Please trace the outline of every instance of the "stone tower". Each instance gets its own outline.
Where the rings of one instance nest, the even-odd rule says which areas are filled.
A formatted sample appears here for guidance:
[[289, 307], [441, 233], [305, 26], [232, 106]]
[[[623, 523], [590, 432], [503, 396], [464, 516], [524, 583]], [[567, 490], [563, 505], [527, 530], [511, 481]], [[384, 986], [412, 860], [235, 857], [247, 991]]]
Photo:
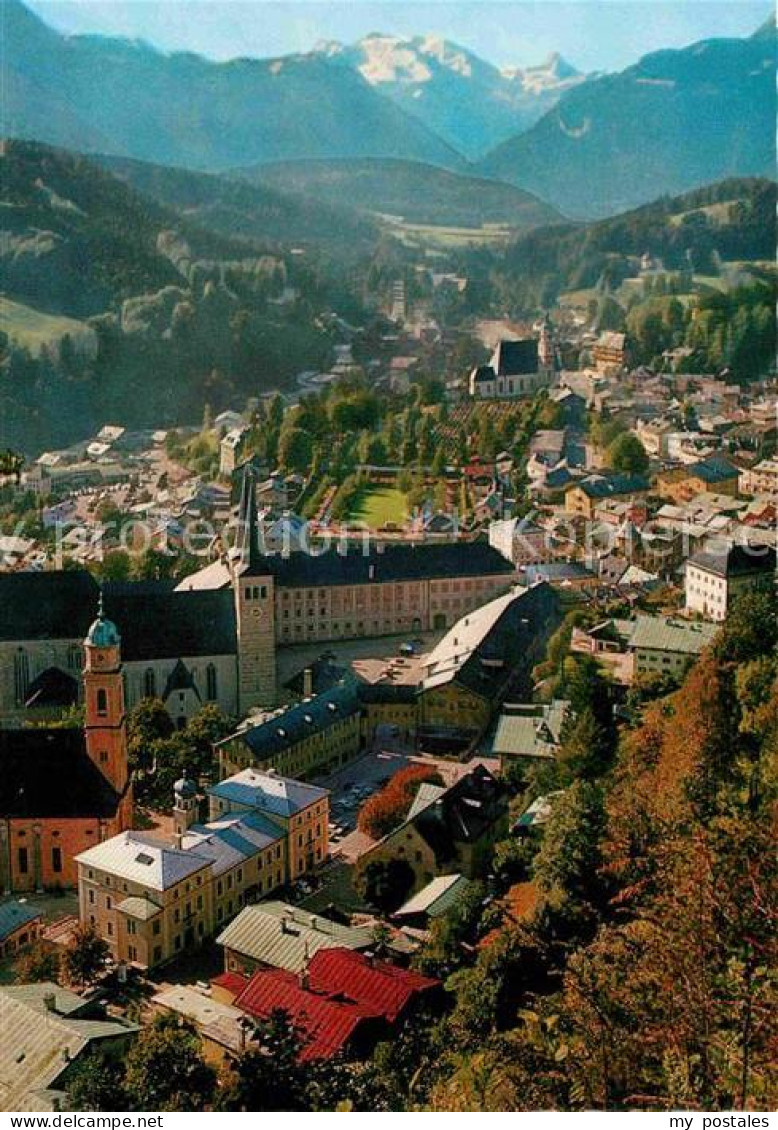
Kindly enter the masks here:
[[184, 773], [183, 777], [174, 783], [174, 801], [173, 814], [175, 835], [183, 835], [196, 822], [198, 815], [197, 784]]
[[92, 624], [85, 640], [85, 665], [83, 673], [85, 708], [85, 736], [87, 753], [100, 772], [119, 794], [124, 794], [128, 781], [128, 765], [124, 692], [120, 647], [120, 637], [116, 626], [104, 616], [102, 593], [97, 618]]
[[549, 317], [546, 315], [543, 320], [541, 326], [538, 344], [538, 358], [542, 368], [550, 370], [554, 369], [555, 359], [555, 353], [553, 339], [552, 329]]
[[239, 552], [234, 571], [233, 584], [235, 599], [238, 649], [238, 699], [239, 709], [242, 714], [254, 706], [273, 706], [276, 700], [276, 660], [275, 585], [269, 562], [262, 552], [259, 543], [254, 475], [249, 468], [244, 475], [240, 508], [240, 529]]

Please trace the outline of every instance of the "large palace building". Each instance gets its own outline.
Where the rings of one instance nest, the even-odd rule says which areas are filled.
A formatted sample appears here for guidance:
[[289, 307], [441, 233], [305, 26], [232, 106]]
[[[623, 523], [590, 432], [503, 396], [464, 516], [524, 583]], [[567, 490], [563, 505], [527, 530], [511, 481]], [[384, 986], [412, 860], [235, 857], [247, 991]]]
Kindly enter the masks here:
[[[250, 707], [274, 705], [277, 696], [275, 652], [279, 644], [319, 642], [443, 629], [507, 589], [516, 578], [513, 564], [486, 543], [432, 545], [362, 546], [265, 555], [260, 546], [253, 478], [245, 478], [240, 512], [242, 536], [236, 549], [177, 585], [162, 581], [105, 583], [103, 593], [106, 615], [121, 625], [125, 691], [129, 707], [149, 696], [161, 697], [173, 719], [182, 723], [206, 702], [217, 702], [227, 714], [245, 713]], [[98, 605], [99, 585], [87, 571], [0, 574], [0, 717], [7, 724], [46, 719], [80, 698], [78, 675], [83, 662], [83, 638]]]

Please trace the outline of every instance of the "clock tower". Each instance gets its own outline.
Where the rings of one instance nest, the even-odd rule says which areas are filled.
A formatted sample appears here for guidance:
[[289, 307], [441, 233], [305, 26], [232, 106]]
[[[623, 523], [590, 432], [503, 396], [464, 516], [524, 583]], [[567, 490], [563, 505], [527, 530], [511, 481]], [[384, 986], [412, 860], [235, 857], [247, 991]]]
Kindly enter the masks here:
[[257, 522], [256, 498], [253, 473], [248, 469], [244, 476], [240, 512], [240, 550], [233, 577], [235, 600], [238, 649], [238, 696], [239, 710], [243, 713], [255, 706], [274, 706], [276, 699], [276, 664], [275, 585], [269, 562], [260, 549]]

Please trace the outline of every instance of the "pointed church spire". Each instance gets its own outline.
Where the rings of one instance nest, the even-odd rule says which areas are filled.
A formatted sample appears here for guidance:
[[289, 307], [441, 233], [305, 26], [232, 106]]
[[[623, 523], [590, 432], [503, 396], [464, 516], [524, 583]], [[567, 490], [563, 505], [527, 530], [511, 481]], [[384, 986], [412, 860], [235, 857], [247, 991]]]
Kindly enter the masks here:
[[244, 471], [242, 483], [239, 516], [240, 546], [240, 558], [241, 564], [248, 567], [249, 572], [255, 572], [261, 569], [262, 565], [263, 555], [260, 550], [254, 472], [248, 466]]

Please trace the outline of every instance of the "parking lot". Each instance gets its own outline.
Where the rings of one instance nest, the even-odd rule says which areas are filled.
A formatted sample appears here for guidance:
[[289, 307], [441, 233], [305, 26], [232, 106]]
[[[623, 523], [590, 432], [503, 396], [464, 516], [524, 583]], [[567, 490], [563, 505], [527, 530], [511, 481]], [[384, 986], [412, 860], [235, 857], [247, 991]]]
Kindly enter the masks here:
[[367, 799], [386, 784], [393, 774], [407, 765], [414, 754], [413, 747], [404, 742], [394, 727], [382, 727], [371, 750], [328, 777], [316, 781], [331, 791], [331, 806], [330, 841], [334, 846], [355, 828], [358, 812]]

